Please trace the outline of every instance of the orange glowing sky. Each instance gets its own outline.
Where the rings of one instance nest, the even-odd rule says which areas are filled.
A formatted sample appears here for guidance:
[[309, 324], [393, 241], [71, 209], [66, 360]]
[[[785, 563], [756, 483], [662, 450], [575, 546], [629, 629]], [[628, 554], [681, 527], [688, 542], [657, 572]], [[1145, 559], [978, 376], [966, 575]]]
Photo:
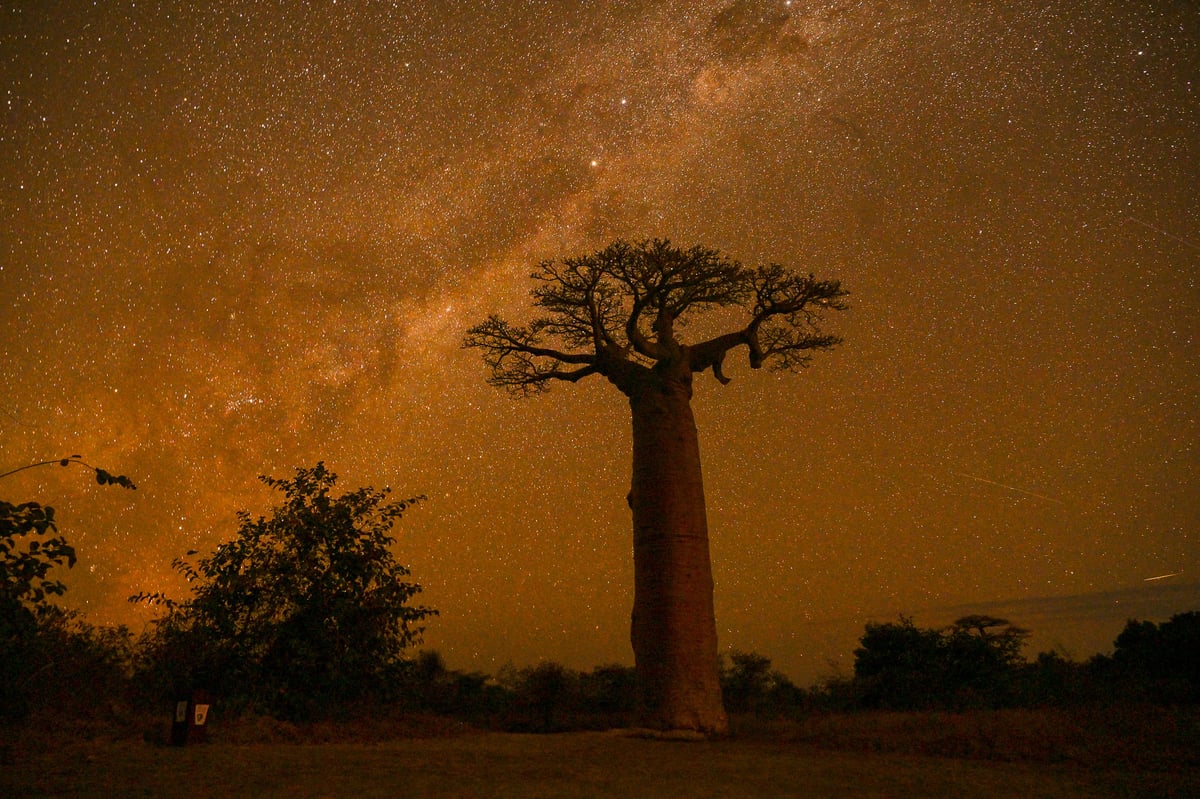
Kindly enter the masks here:
[[770, 261], [844, 281], [853, 309], [828, 321], [846, 343], [798, 376], [762, 373], [728, 362], [729, 387], [698, 378], [695, 403], [704, 460], [721, 647], [760, 651], [802, 683], [848, 662], [864, 621], [910, 614], [928, 626], [982, 607], [1035, 630], [1035, 649], [1062, 646], [1080, 658], [1110, 644], [1127, 617], [1157, 618], [1200, 607], [1200, 196], [1200, 10], [1189, 3], [732, 2], [525, 2], [136, 4], [130, 0], [89, 6], [18, 1], [0, 8], [0, 341], [0, 470], [73, 453], [138, 482], [137, 493], [95, 486], [80, 469], [37, 469], [4, 479], [3, 498], [52, 504], [80, 556], [66, 598], [95, 621], [143, 626], [151, 615], [124, 602], [135, 591], [183, 592], [169, 561], [232, 537], [237, 509], [266, 512], [273, 497], [254, 478], [326, 461], [348, 489], [367, 484], [430, 496], [398, 525], [398, 551], [440, 615], [425, 637], [455, 667], [488, 670], [549, 657], [577, 667], [631, 660], [627, 620], [632, 598], [628, 410], [623, 397], [598, 378], [523, 402], [487, 387], [478, 354], [458, 348], [464, 330], [490, 313], [525, 319], [529, 271], [539, 259], [592, 252], [616, 238], [661, 237], [719, 248], [750, 266]]

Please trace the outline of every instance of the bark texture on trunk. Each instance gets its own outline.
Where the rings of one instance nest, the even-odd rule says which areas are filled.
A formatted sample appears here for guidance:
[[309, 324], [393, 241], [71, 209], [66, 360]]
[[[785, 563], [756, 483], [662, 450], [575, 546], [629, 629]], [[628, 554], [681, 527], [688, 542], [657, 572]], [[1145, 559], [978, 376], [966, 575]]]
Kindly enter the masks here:
[[641, 721], [647, 727], [669, 730], [695, 730], [710, 734], [727, 734], [728, 722], [721, 695], [712, 578], [697, 430], [690, 405], [691, 394], [690, 373], [664, 378], [661, 373], [629, 393], [633, 427], [633, 466], [630, 499], [634, 530], [635, 593], [631, 635], [639, 684]]

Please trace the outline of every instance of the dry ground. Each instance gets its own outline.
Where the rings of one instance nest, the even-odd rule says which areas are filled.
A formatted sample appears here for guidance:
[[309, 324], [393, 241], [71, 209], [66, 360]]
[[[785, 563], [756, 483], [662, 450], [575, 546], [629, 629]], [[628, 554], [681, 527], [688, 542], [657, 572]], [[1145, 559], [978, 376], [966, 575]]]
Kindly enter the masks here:
[[[344, 742], [333, 732], [272, 728], [213, 730], [211, 743], [175, 748], [134, 739], [72, 734], [56, 736], [51, 729], [7, 741], [0, 750], [0, 797], [162, 797], [414, 797], [763, 797], [1021, 797], [1200, 797], [1200, 779], [1193, 767], [1177, 768], [1161, 763], [1149, 768], [1085, 766], [1079, 763], [1015, 762], [882, 751], [835, 751], [798, 740], [796, 734], [758, 729], [728, 741], [671, 741], [637, 737], [627, 732], [589, 732], [539, 736], [440, 729], [438, 737], [401, 738], [374, 742]], [[290, 736], [322, 743], [280, 741]]]

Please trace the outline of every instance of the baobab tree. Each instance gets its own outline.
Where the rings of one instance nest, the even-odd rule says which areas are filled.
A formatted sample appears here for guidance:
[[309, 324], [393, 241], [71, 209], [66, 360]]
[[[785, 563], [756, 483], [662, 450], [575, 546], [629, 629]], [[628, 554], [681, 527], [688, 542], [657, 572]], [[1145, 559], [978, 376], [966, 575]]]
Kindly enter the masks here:
[[[678, 249], [663, 239], [632, 244], [621, 240], [594, 254], [541, 263], [533, 274], [532, 303], [543, 313], [525, 326], [515, 326], [494, 315], [468, 331], [463, 346], [480, 349], [490, 373], [488, 382], [522, 397], [541, 393], [557, 382], [577, 382], [594, 374], [604, 377], [628, 398], [632, 414], [633, 446], [632, 485], [627, 499], [633, 516], [635, 588], [631, 635], [639, 690], [641, 723], [653, 728], [723, 734], [729, 729], [720, 691], [712, 576], [697, 429], [691, 407], [694, 374], [708, 369], [721, 384], [730, 382], [722, 368], [728, 353], [745, 347], [751, 368], [798, 370], [809, 363], [811, 351], [833, 348], [841, 339], [819, 331], [824, 310], [845, 310], [845, 292], [838, 281], [814, 279], [773, 264], [752, 270], [709, 248]], [[698, 312], [739, 305], [746, 313], [744, 327], [692, 344], [681, 341], [678, 329]]]

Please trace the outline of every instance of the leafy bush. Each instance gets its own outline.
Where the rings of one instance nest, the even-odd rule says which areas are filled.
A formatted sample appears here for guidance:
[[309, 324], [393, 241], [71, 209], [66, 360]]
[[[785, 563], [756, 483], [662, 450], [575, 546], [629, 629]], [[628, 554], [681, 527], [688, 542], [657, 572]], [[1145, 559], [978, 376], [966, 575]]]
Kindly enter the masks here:
[[547, 661], [519, 671], [513, 689], [513, 696], [504, 723], [506, 729], [528, 732], [559, 732], [580, 727], [581, 706], [578, 673], [556, 662]]
[[389, 687], [398, 681], [406, 648], [420, 639], [422, 621], [437, 611], [408, 604], [421, 588], [405, 579], [411, 572], [393, 556], [390, 528], [408, 507], [423, 498], [387, 502], [388, 491], [363, 488], [335, 497], [330, 495], [338, 478], [321, 463], [311, 469], [297, 469], [293, 479], [259, 478], [285, 495], [268, 519], [240, 512], [238, 536], [196, 565], [178, 559], [174, 565], [196, 585], [191, 599], [177, 603], [157, 595], [139, 594], [132, 601], [164, 602], [169, 609], [145, 644], [142, 675], [165, 693], [205, 687], [229, 703], [292, 719], [312, 717], [339, 705], [374, 698], [388, 699]]
[[612, 664], [597, 666], [592, 671], [579, 674], [580, 702], [585, 712], [591, 716], [595, 727], [615, 727], [629, 724], [636, 710], [637, 702], [636, 670], [632, 667]]

